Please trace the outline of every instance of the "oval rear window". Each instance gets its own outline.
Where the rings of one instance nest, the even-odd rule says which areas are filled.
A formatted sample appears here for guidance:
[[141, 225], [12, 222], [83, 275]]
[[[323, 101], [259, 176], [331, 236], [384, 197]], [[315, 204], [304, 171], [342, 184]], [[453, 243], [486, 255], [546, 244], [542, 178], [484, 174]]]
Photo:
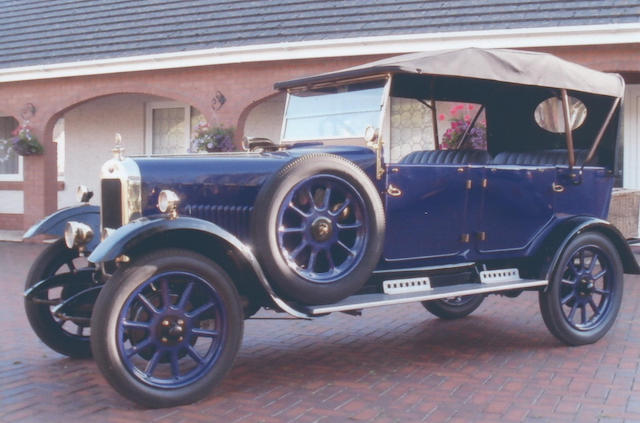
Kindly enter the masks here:
[[[559, 133], [564, 133], [565, 129], [563, 109], [561, 99], [556, 97], [551, 97], [541, 102], [536, 108], [534, 114], [535, 121], [540, 127], [550, 132]], [[572, 131], [578, 128], [585, 122], [587, 114], [587, 109], [583, 102], [574, 97], [569, 97], [570, 123]]]

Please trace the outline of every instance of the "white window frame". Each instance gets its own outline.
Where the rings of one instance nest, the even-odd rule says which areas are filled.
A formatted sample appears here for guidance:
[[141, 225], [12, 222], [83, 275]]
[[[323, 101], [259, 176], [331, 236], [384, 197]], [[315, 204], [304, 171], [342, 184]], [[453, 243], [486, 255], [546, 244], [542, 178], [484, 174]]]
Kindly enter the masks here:
[[[0, 181], [24, 181], [23, 162], [23, 157], [19, 155], [18, 158], [18, 174], [4, 174], [0, 173]], [[13, 118], [13, 116], [1, 115], [0, 114], [0, 118]]]
[[[185, 123], [186, 127], [185, 134], [185, 144], [189, 147], [191, 128], [191, 106], [178, 102], [166, 101], [164, 102], [150, 102], [145, 105], [146, 112], [145, 125], [145, 154], [149, 156], [154, 154], [152, 150], [153, 146], [152, 142], [153, 128], [153, 110], [157, 109], [178, 108], [183, 108], [185, 113]], [[182, 154], [186, 154], [186, 152]]]

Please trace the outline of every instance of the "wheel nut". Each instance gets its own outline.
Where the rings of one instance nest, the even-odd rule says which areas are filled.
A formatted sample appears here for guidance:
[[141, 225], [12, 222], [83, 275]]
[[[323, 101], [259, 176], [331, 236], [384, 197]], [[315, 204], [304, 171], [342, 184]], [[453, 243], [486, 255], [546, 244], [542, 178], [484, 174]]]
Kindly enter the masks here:
[[163, 343], [168, 343], [168, 339], [166, 337], [162, 337], [161, 340]]
[[168, 320], [164, 320], [161, 322], [162, 326], [166, 326], [165, 327], [170, 325], [170, 322]]

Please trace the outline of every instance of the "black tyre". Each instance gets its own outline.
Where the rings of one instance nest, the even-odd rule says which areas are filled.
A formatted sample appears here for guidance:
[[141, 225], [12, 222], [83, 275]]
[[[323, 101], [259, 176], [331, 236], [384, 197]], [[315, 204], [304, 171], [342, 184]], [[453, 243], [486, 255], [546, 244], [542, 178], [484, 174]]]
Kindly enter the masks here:
[[569, 243], [561, 255], [547, 289], [539, 294], [540, 307], [545, 324], [554, 336], [569, 345], [580, 345], [593, 343], [603, 337], [614, 323], [621, 305], [623, 289], [623, 269], [620, 257], [615, 247], [609, 239], [598, 233], [590, 232], [579, 235]]
[[341, 157], [327, 154], [313, 154], [298, 158], [288, 164], [270, 178], [257, 197], [252, 219], [252, 235], [257, 256], [270, 279], [283, 297], [307, 304], [321, 304], [332, 303], [351, 295], [361, 288], [377, 264], [383, 248], [385, 225], [384, 212], [380, 196], [371, 180], [357, 165]]
[[476, 295], [471, 295], [447, 298], [439, 300], [427, 301], [422, 302], [423, 307], [434, 315], [440, 318], [450, 320], [461, 318], [470, 314], [480, 306], [484, 299], [484, 295], [478, 294]]
[[205, 397], [231, 368], [241, 343], [244, 318], [237, 290], [224, 270], [206, 257], [189, 251], [165, 249], [132, 260], [127, 268], [117, 270], [98, 296], [92, 319], [92, 348], [97, 365], [106, 379], [121, 395], [146, 407], [159, 408], [191, 403]]
[[[76, 284], [72, 282], [65, 287], [58, 286], [42, 292], [30, 299], [25, 299], [25, 310], [30, 324], [37, 336], [49, 347], [59, 353], [74, 358], [85, 358], [91, 356], [89, 332], [88, 324], [78, 323], [61, 320], [52, 313], [53, 307], [88, 286], [81, 284]], [[67, 248], [63, 240], [59, 240], [45, 248], [32, 265], [25, 281], [25, 289], [28, 289], [37, 283], [55, 275], [71, 274], [75, 272], [87, 262], [83, 259], [78, 257], [78, 252]], [[86, 303], [84, 313], [89, 317], [91, 305]]]

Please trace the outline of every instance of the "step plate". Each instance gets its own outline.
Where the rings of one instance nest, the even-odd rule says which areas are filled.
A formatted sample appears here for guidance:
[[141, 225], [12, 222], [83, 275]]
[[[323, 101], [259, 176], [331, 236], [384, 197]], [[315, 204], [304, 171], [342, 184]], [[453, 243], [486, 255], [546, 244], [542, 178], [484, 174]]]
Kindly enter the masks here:
[[334, 312], [354, 310], [390, 305], [441, 299], [456, 296], [491, 293], [512, 290], [536, 287], [540, 287], [548, 285], [548, 280], [539, 280], [521, 279], [517, 281], [499, 282], [488, 284], [471, 283], [442, 287], [432, 288], [430, 291], [409, 293], [393, 295], [383, 294], [372, 294], [354, 295], [334, 304], [311, 306], [306, 306], [305, 311], [311, 315], [316, 315]]

